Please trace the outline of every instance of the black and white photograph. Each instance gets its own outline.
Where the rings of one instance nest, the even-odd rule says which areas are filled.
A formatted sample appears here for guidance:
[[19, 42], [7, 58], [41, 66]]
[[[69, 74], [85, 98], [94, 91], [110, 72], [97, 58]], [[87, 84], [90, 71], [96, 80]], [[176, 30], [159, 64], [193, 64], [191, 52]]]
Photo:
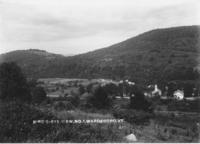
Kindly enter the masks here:
[[200, 0], [195, 0], [0, 0], [0, 143], [200, 143]]

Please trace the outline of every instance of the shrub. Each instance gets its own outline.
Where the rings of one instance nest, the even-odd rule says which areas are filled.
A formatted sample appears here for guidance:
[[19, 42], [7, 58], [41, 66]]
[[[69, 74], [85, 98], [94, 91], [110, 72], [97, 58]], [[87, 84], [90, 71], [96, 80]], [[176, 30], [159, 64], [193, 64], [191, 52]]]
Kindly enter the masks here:
[[79, 91], [80, 95], [81, 95], [85, 93], [85, 89], [83, 85], [79, 85]]
[[99, 86], [99, 84], [97, 83], [91, 83], [86, 86], [86, 91], [89, 93], [94, 93], [94, 92]]
[[118, 86], [112, 83], [108, 83], [110, 84], [105, 84], [107, 85], [103, 86], [103, 88], [108, 95], [112, 95], [120, 93], [119, 92]]
[[74, 109], [74, 105], [70, 102], [68, 101], [62, 102], [64, 101], [58, 101], [54, 103], [54, 109], [57, 110], [61, 111], [64, 110], [70, 110]]
[[78, 94], [73, 92], [71, 93], [72, 95], [66, 97], [66, 100], [70, 102], [70, 103], [76, 107], [78, 107], [80, 103], [80, 98]]
[[49, 135], [46, 137], [44, 141], [47, 142], [68, 142], [89, 143], [103, 142], [118, 141], [118, 142], [122, 140], [122, 136], [118, 133], [116, 132], [117, 130], [113, 125], [111, 126], [106, 127], [106, 128], [101, 126], [100, 124], [94, 126], [90, 125], [80, 124], [82, 125], [66, 125], [62, 127], [60, 127], [55, 131], [54, 131]]
[[86, 89], [89, 94], [92, 90], [93, 84], [93, 83], [91, 83], [87, 85]]
[[33, 140], [42, 138], [54, 128], [50, 125], [40, 124], [33, 124], [33, 120], [50, 120], [55, 118], [51, 115], [47, 114], [45, 114], [26, 105], [16, 102], [11, 102], [9, 103], [1, 104], [0, 113], [0, 127], [1, 131], [0, 136], [0, 142], [25, 142], [29, 139], [33, 139]]
[[184, 111], [193, 112], [200, 112], [200, 107], [199, 103], [200, 105], [200, 100], [189, 101], [185, 100], [181, 101], [173, 100], [169, 103], [168, 104], [168, 110], [173, 111], [182, 111], [186, 112]]
[[81, 94], [80, 101], [80, 106], [83, 108], [88, 108], [92, 107], [91, 102], [90, 104], [90, 100], [92, 96], [91, 94], [86, 92], [86, 94], [85, 92], [82, 96]]
[[116, 110], [113, 110], [113, 113], [114, 117], [118, 118], [123, 119], [128, 122], [134, 124], [132, 123], [137, 124], [142, 124], [149, 121], [150, 118], [153, 117], [153, 113], [152, 115], [151, 113], [140, 110], [141, 111], [130, 109], [120, 109]]

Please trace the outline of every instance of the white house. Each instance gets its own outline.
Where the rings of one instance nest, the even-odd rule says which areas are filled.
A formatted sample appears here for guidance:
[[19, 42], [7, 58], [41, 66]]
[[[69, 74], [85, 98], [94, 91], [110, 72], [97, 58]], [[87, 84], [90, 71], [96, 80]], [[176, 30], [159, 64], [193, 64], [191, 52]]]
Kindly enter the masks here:
[[184, 97], [184, 92], [181, 90], [176, 90], [173, 94], [174, 98], [176, 98], [178, 100], [182, 100]]
[[144, 95], [148, 97], [161, 96], [162, 95], [162, 91], [158, 88], [157, 84], [153, 85], [149, 85], [147, 88], [149, 89], [145, 92], [144, 91]]
[[155, 84], [154, 89], [154, 91], [152, 91], [152, 95], [156, 95], [161, 96], [162, 94], [161, 90], [158, 88], [157, 84]]

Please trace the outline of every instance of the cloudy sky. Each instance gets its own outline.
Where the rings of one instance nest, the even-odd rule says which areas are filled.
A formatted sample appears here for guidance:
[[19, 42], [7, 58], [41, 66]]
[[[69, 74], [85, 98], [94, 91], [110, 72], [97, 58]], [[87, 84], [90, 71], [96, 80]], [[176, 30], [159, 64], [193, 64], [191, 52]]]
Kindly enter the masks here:
[[199, 0], [0, 0], [0, 53], [6, 52], [19, 49], [30, 49], [30, 48], [46, 50], [50, 52], [59, 53], [65, 55], [82, 53], [108, 46], [139, 34], [143, 32], [157, 28], [161, 28], [188, 25], [200, 25], [200, 20], [199, 14], [200, 5]]

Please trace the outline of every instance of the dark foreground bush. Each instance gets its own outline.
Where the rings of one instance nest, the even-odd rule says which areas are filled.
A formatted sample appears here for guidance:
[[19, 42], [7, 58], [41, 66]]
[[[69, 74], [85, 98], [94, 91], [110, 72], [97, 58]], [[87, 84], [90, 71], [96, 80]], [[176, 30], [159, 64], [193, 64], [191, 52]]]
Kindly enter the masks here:
[[[107, 126], [100, 124], [54, 124], [33, 124], [33, 120], [47, 120], [58, 119], [50, 114], [45, 114], [27, 105], [20, 104], [13, 102], [1, 105], [0, 106], [0, 142], [120, 142], [124, 135], [121, 135], [118, 130], [120, 130], [114, 125], [109, 124]], [[69, 119], [77, 119], [76, 117], [72, 117]]]
[[22, 103], [10, 102], [12, 103], [1, 104], [0, 111], [0, 131], [1, 129], [0, 136], [0, 142], [25, 142], [29, 139], [34, 139], [32, 140], [41, 139], [49, 132], [50, 132], [53, 127], [51, 125], [39, 124], [33, 124], [33, 120], [45, 120], [49, 119], [50, 120], [54, 118], [53, 116], [46, 114], [43, 113], [28, 106], [21, 104]]
[[44, 142], [73, 142], [84, 143], [93, 142], [91, 143], [98, 142], [118, 142], [122, 141], [122, 137], [117, 131], [119, 130], [115, 127], [114, 129], [114, 125], [111, 125], [106, 127], [101, 124], [94, 125], [80, 124], [66, 124], [68, 125], [59, 126], [57, 130], [52, 132], [51, 134], [46, 137], [45, 136]]
[[119, 109], [121, 110], [117, 109], [119, 110], [113, 110], [113, 113], [114, 117], [118, 118], [123, 119], [128, 122], [134, 124], [143, 124], [149, 121], [149, 119], [153, 117], [153, 114], [151, 113], [140, 110], [126, 109]]

